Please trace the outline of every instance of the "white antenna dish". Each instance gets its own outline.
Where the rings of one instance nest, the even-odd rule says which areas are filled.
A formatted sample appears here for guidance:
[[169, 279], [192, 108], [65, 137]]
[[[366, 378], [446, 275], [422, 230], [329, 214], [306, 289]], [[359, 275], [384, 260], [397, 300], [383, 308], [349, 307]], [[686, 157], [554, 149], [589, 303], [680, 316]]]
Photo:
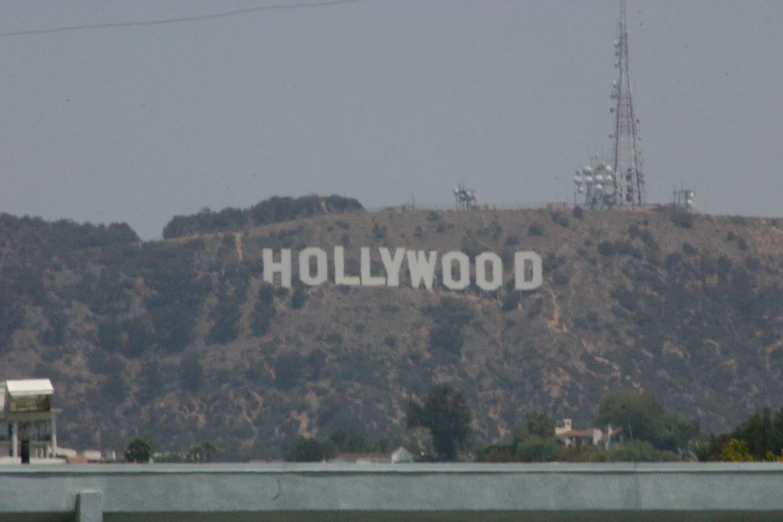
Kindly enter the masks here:
[[596, 183], [595, 187], [593, 188], [598, 191], [602, 191], [603, 189], [603, 185], [600, 183]]
[[580, 176], [582, 175], [575, 175], [574, 178], [574, 183], [577, 185], [581, 185], [583, 182], [583, 178]]
[[609, 173], [613, 172], [613, 170], [611, 166], [612, 165], [608, 165], [607, 164], [606, 169]]
[[580, 185], [579, 185], [577, 189], [577, 192], [580, 193], [580, 194], [585, 192], [585, 190], [584, 186]]
[[582, 171], [585, 175], [590, 175], [593, 173], [593, 169], [589, 166], [587, 166], [583, 168]]
[[589, 175], [586, 175], [584, 178], [584, 182], [589, 185], [593, 183], [593, 177]]
[[615, 189], [613, 185], [606, 185], [605, 184], [604, 189], [605, 194], [610, 196], [614, 194], [615, 193]]
[[598, 173], [593, 178], [595, 182], [600, 183], [604, 181], [604, 177], [599, 173]]

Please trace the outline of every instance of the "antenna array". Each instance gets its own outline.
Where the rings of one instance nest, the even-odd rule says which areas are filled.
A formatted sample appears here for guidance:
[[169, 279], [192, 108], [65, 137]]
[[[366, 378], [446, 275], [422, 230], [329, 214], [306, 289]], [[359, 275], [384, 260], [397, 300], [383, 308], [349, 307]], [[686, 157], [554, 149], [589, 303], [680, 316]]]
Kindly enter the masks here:
[[472, 210], [478, 207], [477, 202], [478, 199], [476, 191], [472, 189], [465, 189], [461, 184], [453, 190], [457, 210]]
[[626, 13], [626, 0], [621, 0], [621, 12], [618, 27], [618, 37], [615, 41], [615, 66], [619, 72], [619, 79], [614, 81], [610, 98], [616, 102], [610, 109], [615, 118], [615, 130], [611, 136], [614, 146], [613, 168], [619, 175], [616, 182], [617, 203], [624, 206], [640, 207], [645, 205], [646, 195], [639, 142], [638, 127], [640, 122], [635, 113], [631, 90]]
[[678, 190], [676, 189], [673, 190], [673, 202], [674, 210], [683, 210], [693, 213], [693, 206], [695, 199], [695, 192], [692, 190], [683, 188]]
[[610, 97], [614, 102], [609, 111], [614, 116], [614, 132], [608, 136], [612, 139], [612, 163], [597, 157], [593, 158], [592, 165], [578, 170], [574, 178], [576, 186], [575, 200], [583, 198], [585, 206], [595, 209], [622, 207], [643, 207], [646, 203], [646, 193], [642, 168], [642, 160], [639, 143], [638, 126], [640, 122], [636, 115], [631, 92], [630, 71], [628, 53], [628, 39], [626, 19], [626, 1], [621, 0], [621, 11], [618, 26], [618, 36], [614, 43], [615, 51], [615, 66], [618, 70], [618, 78], [614, 80]]

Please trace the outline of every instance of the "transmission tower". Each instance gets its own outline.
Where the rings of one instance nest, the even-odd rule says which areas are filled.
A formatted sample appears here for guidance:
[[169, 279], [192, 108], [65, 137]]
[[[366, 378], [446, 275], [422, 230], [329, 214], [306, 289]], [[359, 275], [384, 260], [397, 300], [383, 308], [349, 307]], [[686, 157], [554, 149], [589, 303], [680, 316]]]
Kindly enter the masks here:
[[631, 92], [626, 14], [626, 0], [621, 0], [621, 11], [618, 26], [618, 37], [615, 41], [615, 66], [619, 72], [619, 77], [614, 83], [611, 98], [617, 102], [610, 110], [615, 118], [615, 129], [611, 137], [613, 141], [613, 165], [615, 174], [614, 183], [614, 203], [619, 206], [634, 207], [644, 206], [646, 202], [646, 193], [643, 174], [638, 132], [639, 120], [636, 115]]

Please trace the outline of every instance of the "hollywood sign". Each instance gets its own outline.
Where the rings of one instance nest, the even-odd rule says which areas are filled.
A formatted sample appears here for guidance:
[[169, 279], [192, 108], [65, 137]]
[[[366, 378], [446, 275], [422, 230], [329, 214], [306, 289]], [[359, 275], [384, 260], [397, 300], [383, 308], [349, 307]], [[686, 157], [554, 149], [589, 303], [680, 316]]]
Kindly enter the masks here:
[[[432, 289], [438, 263], [438, 251], [431, 251], [379, 248], [379, 254], [386, 274], [372, 274], [371, 248], [361, 246], [359, 274], [346, 274], [344, 247], [336, 246], [333, 251], [332, 265], [334, 281], [336, 285], [370, 287], [399, 287], [403, 261], [406, 261], [411, 287]], [[457, 251], [449, 251], [440, 256], [442, 284], [450, 290], [462, 290], [471, 285], [471, 259], [467, 254]], [[319, 286], [326, 282], [329, 274], [327, 252], [319, 247], [308, 247], [300, 251], [298, 257], [299, 279], [306, 286]], [[516, 290], [534, 290], [543, 284], [542, 257], [531, 250], [514, 254], [514, 277]], [[473, 261], [475, 268], [474, 284], [483, 291], [496, 291], [502, 286], [504, 279], [504, 270], [502, 258], [491, 251], [477, 255]], [[263, 277], [265, 281], [274, 284], [276, 275], [280, 275], [280, 284], [286, 288], [291, 288], [292, 272], [292, 249], [282, 249], [277, 256], [272, 249], [263, 249]]]

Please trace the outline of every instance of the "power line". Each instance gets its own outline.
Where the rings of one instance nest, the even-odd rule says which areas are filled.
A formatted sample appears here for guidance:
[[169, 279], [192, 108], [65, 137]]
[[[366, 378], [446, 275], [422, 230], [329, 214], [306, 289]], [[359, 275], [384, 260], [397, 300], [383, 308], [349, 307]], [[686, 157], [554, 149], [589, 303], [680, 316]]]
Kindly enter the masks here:
[[30, 35], [50, 34], [74, 31], [111, 28], [146, 26], [187, 23], [230, 17], [262, 11], [273, 10], [326, 7], [359, 2], [363, 0], [332, 0], [321, 2], [308, 2], [295, 4], [262, 6], [206, 15], [135, 22], [125, 22], [68, 26], [46, 29], [19, 31], [0, 33], [0, 38]]

